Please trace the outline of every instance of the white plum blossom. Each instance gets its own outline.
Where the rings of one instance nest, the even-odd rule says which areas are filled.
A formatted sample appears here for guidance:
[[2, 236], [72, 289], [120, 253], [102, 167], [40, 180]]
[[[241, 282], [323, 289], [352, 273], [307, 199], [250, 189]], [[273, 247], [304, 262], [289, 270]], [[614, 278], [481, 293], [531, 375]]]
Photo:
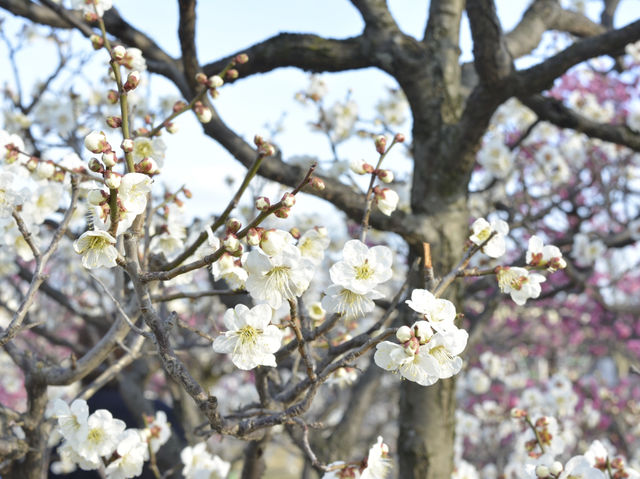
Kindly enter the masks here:
[[112, 414], [107, 410], [103, 409], [98, 409], [88, 417], [87, 422], [88, 431], [85, 440], [73, 446], [78, 454], [91, 463], [99, 463], [101, 457], [108, 457], [114, 452], [118, 444], [120, 434], [125, 430], [126, 426], [124, 422], [118, 419], [113, 418]]
[[313, 228], [307, 231], [298, 239], [298, 247], [303, 257], [308, 259], [318, 266], [322, 261], [324, 257], [324, 252], [330, 244], [330, 240], [325, 229], [323, 228]]
[[82, 255], [82, 263], [85, 268], [90, 269], [101, 267], [103, 266], [108, 268], [115, 267], [118, 255], [118, 251], [115, 247], [116, 240], [107, 231], [101, 230], [92, 230], [84, 232], [73, 244], [75, 252]]
[[472, 225], [473, 234], [469, 238], [471, 242], [479, 246], [489, 239], [489, 240], [482, 248], [482, 252], [488, 256], [493, 258], [497, 258], [503, 255], [506, 250], [505, 237], [509, 231], [509, 226], [504, 220], [492, 220], [490, 224], [485, 218], [477, 218]]
[[119, 436], [116, 451], [118, 457], [108, 465], [105, 471], [107, 479], [127, 479], [139, 476], [142, 472], [145, 456], [148, 453], [147, 448], [147, 444], [142, 438], [138, 431], [133, 429], [128, 429]]
[[363, 479], [385, 479], [388, 475], [391, 469], [392, 465], [391, 461], [388, 456], [389, 452], [389, 448], [383, 441], [382, 436], [378, 436], [376, 443], [372, 445], [368, 453], [366, 464], [367, 464], [366, 468], [362, 471], [360, 478]]
[[81, 10], [86, 14], [96, 14], [102, 18], [104, 11], [109, 10], [112, 6], [112, 0], [72, 0], [71, 4], [73, 9]]
[[454, 322], [457, 313], [454, 304], [450, 301], [445, 299], [437, 298], [429, 291], [422, 289], [416, 289], [412, 291], [411, 299], [405, 301], [408, 306], [415, 311], [423, 315], [433, 329], [440, 332], [456, 328]]
[[217, 456], [213, 456], [207, 451], [205, 442], [201, 442], [192, 447], [186, 447], [181, 453], [181, 460], [184, 465], [182, 472], [186, 479], [225, 479], [229, 472], [231, 465]]
[[358, 107], [354, 100], [349, 100], [344, 103], [336, 102], [326, 113], [326, 118], [327, 126], [331, 133], [332, 140], [337, 143], [346, 139], [349, 137], [354, 127], [358, 117]]
[[573, 456], [566, 464], [563, 471], [558, 478], [563, 479], [606, 479], [605, 475], [602, 471], [591, 466], [588, 460], [583, 456]]
[[146, 158], [153, 158], [159, 167], [163, 166], [165, 156], [166, 148], [164, 141], [160, 138], [150, 138], [141, 136], [135, 138], [133, 141], [133, 149], [132, 153], [135, 162], [138, 163]]
[[0, 172], [0, 218], [7, 218], [11, 217], [14, 208], [24, 202], [24, 195], [14, 189], [14, 184], [15, 178], [13, 174], [5, 171], [6, 172]]
[[373, 289], [362, 294], [355, 292], [340, 285], [330, 285], [327, 289], [321, 303], [322, 307], [328, 312], [342, 314], [347, 319], [359, 317], [371, 312], [375, 309], [374, 299], [383, 299], [384, 295]]
[[55, 399], [51, 404], [50, 415], [57, 419], [60, 434], [71, 444], [75, 446], [84, 440], [88, 433], [88, 426], [87, 422], [89, 415], [89, 409], [86, 401], [78, 399], [75, 400], [69, 405], [61, 399]]
[[503, 179], [507, 177], [511, 170], [513, 163], [513, 156], [511, 151], [505, 144], [502, 137], [498, 135], [493, 135], [483, 144], [478, 154], [478, 163], [484, 167], [490, 174], [496, 178]]
[[369, 248], [359, 240], [349, 240], [343, 248], [343, 260], [333, 265], [330, 269], [330, 275], [332, 282], [358, 294], [365, 294], [373, 289], [379, 284], [385, 282], [392, 277], [392, 251], [387, 246], [376, 246]]
[[378, 208], [383, 215], [389, 216], [396, 210], [399, 200], [399, 195], [395, 191], [388, 188], [382, 188], [379, 192], [375, 194], [375, 203]]
[[526, 261], [527, 265], [545, 267], [551, 271], [566, 268], [566, 263], [562, 257], [562, 254], [558, 247], [551, 245], [544, 245], [542, 239], [535, 235], [534, 235], [529, 239], [528, 248], [526, 255]]
[[148, 194], [151, 190], [152, 179], [147, 175], [140, 173], [127, 173], [122, 177], [120, 185], [118, 189], [118, 196], [126, 210], [131, 213], [137, 215], [143, 213], [146, 207]]
[[546, 281], [545, 277], [537, 273], [530, 273], [527, 269], [518, 267], [504, 267], [499, 269], [497, 276], [498, 284], [502, 292], [510, 294], [513, 301], [519, 305], [524, 305], [527, 299], [540, 297], [541, 289], [540, 283]]
[[271, 229], [263, 232], [260, 242], [260, 247], [267, 255], [271, 256], [281, 254], [285, 247], [294, 243], [295, 241], [292, 235], [286, 231], [275, 229]]
[[376, 104], [376, 109], [382, 118], [383, 123], [386, 125], [403, 125], [407, 118], [407, 114], [409, 111], [409, 105], [403, 91], [399, 87], [394, 89], [389, 89], [389, 97], [381, 100]]
[[247, 271], [248, 275], [245, 286], [253, 298], [267, 302], [272, 308], [276, 309], [280, 307], [283, 301], [300, 296], [308, 287], [314, 271], [313, 263], [302, 256], [299, 249], [294, 245], [286, 245], [279, 254], [272, 256], [267, 255], [259, 249], [252, 250], [243, 261], [243, 265]]
[[166, 443], [171, 435], [171, 427], [167, 420], [167, 414], [163, 411], [157, 411], [154, 417], [151, 417], [146, 420], [146, 427], [143, 431], [149, 443], [151, 449], [155, 454], [160, 448], [160, 447]]
[[259, 365], [271, 366], [275, 367], [276, 363], [274, 354], [280, 347], [282, 334], [276, 326], [270, 324], [273, 314], [271, 307], [265, 304], [260, 304], [250, 309], [246, 305], [239, 304], [233, 309], [228, 309], [223, 318], [227, 331], [222, 335], [217, 337], [212, 345], [215, 352], [226, 354], [231, 354], [231, 360], [239, 369], [250, 370]]

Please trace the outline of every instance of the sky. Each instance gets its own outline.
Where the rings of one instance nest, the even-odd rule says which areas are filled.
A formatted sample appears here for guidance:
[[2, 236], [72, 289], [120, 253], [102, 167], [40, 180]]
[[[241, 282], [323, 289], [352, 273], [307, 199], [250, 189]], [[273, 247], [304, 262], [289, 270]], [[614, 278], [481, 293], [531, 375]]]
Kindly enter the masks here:
[[[198, 4], [197, 46], [202, 64], [240, 50], [281, 32], [304, 32], [339, 38], [357, 35], [362, 31], [363, 23], [357, 11], [348, 0], [242, 0], [222, 3], [209, 0], [201, 0]], [[294, 100], [295, 93], [306, 88], [309, 74], [288, 67], [266, 74], [257, 75], [221, 89], [221, 96], [214, 101], [218, 112], [229, 125], [248, 141], [257, 133], [269, 138], [271, 131], [280, 121], [284, 129], [276, 139], [286, 159], [297, 155], [331, 156], [326, 139], [318, 133], [311, 133], [308, 124], [316, 118], [315, 110]], [[176, 188], [186, 182], [196, 196], [188, 208], [193, 215], [202, 216], [221, 210], [223, 206], [212, 208], [212, 202], [218, 204], [228, 198], [229, 189], [223, 183], [224, 176], [229, 175], [237, 178], [243, 175], [244, 169], [213, 141], [202, 135], [200, 126], [192, 115], [183, 115], [177, 123], [180, 129], [178, 135], [163, 135], [168, 145], [167, 158], [161, 179]], [[122, 16], [139, 29], [148, 32], [170, 55], [177, 56], [179, 52], [177, 36], [177, 2], [173, 0], [113, 0]], [[390, 76], [373, 69], [323, 75], [329, 87], [327, 106], [348, 96], [358, 102], [360, 114], [367, 119], [373, 117], [375, 104], [396, 83]], [[388, 0], [389, 6], [402, 31], [421, 38], [427, 18], [428, 4], [427, 0]], [[505, 31], [511, 29], [521, 17], [528, 4], [525, 0], [497, 0], [496, 5]], [[339, 149], [340, 156], [349, 159], [356, 155], [373, 162], [376, 152], [359, 142], [349, 142]], [[53, 59], [41, 54], [36, 64], [25, 65], [22, 76], [28, 78], [43, 77]], [[619, 23], [626, 23], [639, 16], [637, 0], [623, 0], [617, 18]], [[471, 60], [471, 41], [466, 18], [461, 29], [461, 61]], [[152, 80], [154, 95], [177, 94], [175, 87], [155, 75]], [[590, 13], [597, 14], [600, 1], [587, 2]], [[0, 68], [0, 81], [5, 81], [9, 72]], [[4, 47], [0, 47], [0, 58], [6, 57]], [[404, 133], [410, 133], [410, 124], [406, 124]], [[187, 167], [190, 173], [186, 179], [184, 174]]]

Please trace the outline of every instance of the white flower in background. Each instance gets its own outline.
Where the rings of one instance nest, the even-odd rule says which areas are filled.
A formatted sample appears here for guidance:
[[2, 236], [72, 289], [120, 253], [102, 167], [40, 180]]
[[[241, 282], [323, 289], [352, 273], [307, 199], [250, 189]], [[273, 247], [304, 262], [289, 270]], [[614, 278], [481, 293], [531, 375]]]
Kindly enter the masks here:
[[239, 304], [233, 309], [228, 309], [223, 318], [227, 331], [222, 335], [217, 337], [213, 344], [213, 351], [224, 354], [231, 354], [232, 361], [239, 369], [250, 370], [259, 365], [271, 366], [275, 367], [276, 363], [274, 354], [280, 347], [282, 334], [276, 326], [269, 324], [272, 320], [273, 312], [270, 306], [265, 304], [260, 304], [250, 309], [246, 305]]
[[181, 459], [184, 466], [182, 472], [186, 479], [225, 479], [229, 472], [231, 464], [216, 456], [211, 455], [206, 449], [206, 442], [201, 442], [194, 446], [186, 447], [181, 453]]
[[528, 245], [528, 249], [526, 253], [526, 261], [527, 265], [545, 267], [552, 272], [566, 267], [566, 263], [559, 248], [552, 245], [544, 245], [543, 240], [534, 234], [529, 240]]
[[502, 179], [507, 177], [511, 170], [513, 163], [513, 155], [511, 151], [505, 144], [502, 137], [497, 135], [493, 135], [488, 140], [484, 142], [477, 156], [478, 163], [484, 167], [490, 174], [496, 178]]
[[359, 240], [351, 240], [345, 243], [343, 250], [343, 260], [334, 264], [330, 270], [330, 274], [332, 282], [358, 294], [365, 294], [373, 289], [379, 284], [385, 282], [392, 277], [392, 252], [387, 246], [376, 246], [369, 248]]
[[136, 137], [133, 141], [133, 150], [132, 152], [135, 162], [138, 163], [146, 158], [153, 158], [159, 167], [163, 166], [165, 156], [166, 148], [164, 141], [160, 138]]
[[186, 215], [183, 207], [172, 206], [169, 211], [164, 223], [159, 228], [159, 234], [154, 235], [150, 244], [150, 250], [155, 253], [163, 253], [167, 258], [171, 258], [182, 250], [184, 245], [184, 241], [187, 235], [185, 223]]
[[375, 309], [374, 299], [383, 299], [384, 295], [373, 289], [363, 294], [357, 293], [350, 290], [341, 285], [330, 285], [327, 289], [321, 303], [322, 307], [329, 313], [333, 313], [342, 314], [347, 319], [359, 317], [371, 312]]
[[323, 228], [314, 228], [306, 231], [298, 240], [298, 247], [303, 257], [308, 259], [318, 266], [322, 261], [324, 257], [324, 252], [330, 244], [330, 240], [325, 229]]
[[388, 456], [389, 452], [388, 446], [384, 443], [382, 437], [378, 436], [376, 443], [372, 445], [369, 451], [366, 463], [367, 465], [361, 474], [360, 479], [385, 479], [388, 475], [391, 469], [392, 465], [391, 461]]
[[151, 191], [151, 185], [153, 181], [149, 176], [141, 173], [127, 173], [122, 177], [120, 185], [118, 189], [118, 197], [128, 212], [138, 215], [145, 211], [148, 193]]
[[[506, 249], [505, 237], [509, 231], [509, 226], [504, 220], [492, 220], [490, 224], [483, 218], [479, 218], [474, 221], [472, 228], [473, 233], [469, 238], [471, 242], [479, 246], [489, 239], [489, 240], [482, 248], [482, 252], [488, 256], [493, 258], [497, 258], [501, 256], [505, 253]], [[495, 231], [495, 235], [491, 236]]]
[[321, 101], [328, 92], [328, 88], [325, 81], [318, 75], [311, 75], [309, 85], [305, 93], [307, 97], [312, 99], [314, 101]]
[[50, 182], [39, 185], [32, 194], [29, 201], [23, 204], [21, 215], [26, 222], [33, 224], [42, 224], [46, 217], [57, 211], [64, 192], [63, 184]]
[[269, 256], [257, 248], [253, 250], [243, 260], [243, 265], [249, 274], [246, 283], [246, 288], [254, 299], [265, 301], [274, 309], [278, 309], [284, 300], [292, 299], [301, 295], [308, 287], [314, 271], [313, 263], [302, 256], [298, 248], [293, 245], [287, 245], [280, 254]]
[[627, 124], [629, 128], [640, 134], [640, 99], [637, 98], [627, 103], [626, 109], [627, 111]]
[[0, 218], [7, 218], [11, 217], [14, 208], [24, 202], [24, 192], [19, 192], [14, 189], [14, 183], [15, 179], [14, 175], [8, 172], [0, 172]]
[[121, 434], [118, 438], [116, 452], [118, 457], [108, 465], [105, 471], [107, 479], [127, 479], [139, 476], [142, 472], [144, 462], [147, 454], [147, 444], [141, 437], [138, 431], [134, 429], [128, 429]]
[[16, 148], [20, 151], [25, 152], [25, 146], [23, 141], [20, 136], [8, 132], [4, 130], [0, 129], [0, 161], [4, 160], [8, 163], [15, 161], [16, 157], [15, 158], [16, 153], [10, 148], [7, 148], [11, 145]]
[[513, 301], [519, 305], [524, 305], [527, 299], [540, 297], [541, 289], [540, 283], [546, 281], [545, 277], [537, 273], [531, 273], [526, 269], [518, 267], [503, 267], [498, 271], [497, 276], [498, 284], [502, 292], [510, 294]]
[[450, 479], [481, 479], [477, 471], [473, 465], [468, 462], [464, 460], [461, 460], [455, 464], [454, 471]]
[[72, 0], [71, 5], [73, 9], [78, 9], [83, 11], [83, 13], [96, 14], [102, 18], [104, 11], [109, 10], [112, 6], [112, 0]]
[[409, 111], [409, 104], [403, 92], [400, 88], [395, 89], [389, 89], [389, 97], [381, 100], [377, 103], [376, 108], [381, 117], [384, 124], [389, 126], [393, 125], [398, 126], [403, 125], [407, 119], [407, 115]]
[[109, 411], [104, 409], [98, 409], [88, 417], [87, 423], [88, 429], [85, 440], [74, 446], [77, 453], [90, 462], [95, 463], [100, 461], [100, 457], [109, 457], [115, 450], [118, 444], [120, 434], [125, 430], [126, 426], [124, 422], [118, 419], [114, 419]]
[[171, 427], [167, 419], [166, 413], [163, 411], [157, 411], [154, 417], [148, 417], [144, 431], [152, 451], [156, 454], [160, 447], [166, 443], [171, 435]]
[[118, 256], [118, 252], [115, 246], [116, 240], [107, 231], [99, 230], [91, 230], [84, 233], [74, 242], [73, 246], [76, 253], [83, 255], [82, 259], [82, 263], [85, 268], [91, 269], [103, 266], [109, 268], [116, 266], [116, 260]]
[[491, 379], [479, 368], [475, 367], [470, 369], [469, 369], [465, 377], [465, 384], [468, 390], [475, 394], [483, 394], [489, 391], [491, 384]]
[[567, 164], [557, 147], [546, 144], [539, 148], [535, 154], [535, 158], [541, 169], [541, 174], [538, 179], [542, 182], [550, 181], [554, 186], [563, 183], [569, 180], [571, 173]]
[[345, 103], [336, 102], [326, 113], [326, 122], [331, 134], [331, 138], [336, 142], [342, 141], [349, 137], [353, 129], [358, 118], [358, 105], [352, 100], [350, 100]]
[[423, 289], [416, 289], [412, 291], [411, 299], [405, 301], [408, 306], [415, 311], [423, 315], [433, 329], [441, 332], [455, 328], [454, 321], [457, 313], [453, 303], [445, 299], [436, 298], [431, 292]]
[[218, 261], [214, 262], [211, 266], [211, 271], [215, 280], [224, 279], [231, 289], [237, 290], [244, 288], [248, 275], [247, 271], [242, 267], [240, 259], [234, 257], [228, 253], [224, 253]]
[[396, 210], [399, 200], [399, 195], [395, 191], [388, 188], [383, 188], [375, 193], [374, 199], [375, 203], [382, 214], [389, 216]]
[[598, 239], [591, 241], [588, 235], [581, 233], [574, 235], [574, 237], [571, 256], [576, 260], [576, 264], [583, 267], [590, 266], [599, 258], [603, 256], [606, 251], [606, 247], [602, 241]]
[[584, 456], [573, 456], [566, 464], [563, 471], [558, 478], [563, 479], [606, 479], [605, 474], [601, 471], [592, 467]]
[[626, 54], [631, 56], [633, 61], [637, 63], [640, 63], [640, 41], [634, 43], [630, 43], [625, 46], [625, 52]]

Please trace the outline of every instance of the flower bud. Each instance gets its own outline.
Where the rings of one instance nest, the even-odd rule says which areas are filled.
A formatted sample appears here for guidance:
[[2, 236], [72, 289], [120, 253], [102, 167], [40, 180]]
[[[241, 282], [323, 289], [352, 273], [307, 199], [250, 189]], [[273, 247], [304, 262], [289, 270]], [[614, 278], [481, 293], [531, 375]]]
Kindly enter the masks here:
[[399, 197], [396, 192], [387, 188], [380, 189], [374, 189], [375, 193], [375, 200], [379, 210], [385, 215], [390, 216], [393, 211], [397, 208]]
[[236, 56], [234, 59], [237, 64], [244, 64], [248, 62], [249, 60], [249, 58], [247, 54], [246, 53], [242, 53], [237, 55]]
[[396, 333], [396, 336], [398, 340], [402, 343], [406, 342], [412, 337], [412, 333], [411, 328], [405, 325], [400, 327]]
[[225, 78], [228, 80], [234, 80], [238, 78], [239, 76], [239, 74], [237, 70], [232, 68], [233, 69], [229, 69], [225, 74]]
[[61, 183], [64, 181], [66, 174], [65, 170], [60, 169], [56, 169], [52, 178], [53, 181]]
[[535, 470], [536, 476], [536, 477], [541, 478], [545, 478], [549, 477], [550, 473], [549, 469], [547, 466], [543, 465], [538, 465]]
[[160, 171], [159, 167], [157, 163], [153, 158], [148, 157], [143, 159], [139, 163], [135, 165], [136, 172], [152, 175], [159, 173]]
[[227, 231], [234, 234], [238, 232], [242, 226], [241, 221], [235, 218], [231, 218], [227, 221], [226, 225]]
[[382, 169], [380, 170], [379, 170], [377, 175], [383, 183], [391, 183], [394, 179], [394, 175], [392, 171], [390, 170]]
[[126, 49], [125, 47], [121, 45], [116, 45], [118, 46], [113, 47], [111, 54], [113, 59], [117, 61], [118, 62], [122, 61], [125, 58], [126, 54]]
[[355, 159], [355, 158], [350, 161], [349, 166], [350, 170], [354, 173], [360, 175], [364, 175], [366, 172], [365, 165], [367, 165], [367, 163], [362, 159]]
[[292, 227], [289, 231], [289, 232], [293, 238], [297, 240], [301, 237], [301, 233], [298, 227]]
[[310, 184], [313, 189], [317, 191], [322, 191], [325, 189], [325, 185], [324, 181], [320, 178], [316, 177], [312, 177], [311, 180]]
[[198, 84], [204, 85], [208, 83], [207, 81], [208, 79], [206, 75], [202, 72], [198, 72], [195, 76], [195, 79]]
[[84, 138], [84, 144], [87, 149], [93, 153], [101, 153], [107, 151], [111, 148], [103, 132], [94, 130]]
[[184, 101], [180, 100], [174, 103], [172, 109], [174, 113], [178, 113], [183, 111], [187, 106], [187, 105]]
[[274, 214], [276, 217], [281, 219], [288, 218], [290, 212], [290, 208], [286, 207], [282, 207], [274, 212]]
[[133, 151], [134, 147], [134, 143], [132, 139], [128, 138], [122, 141], [121, 146], [122, 150], [126, 153], [129, 153]]
[[223, 245], [226, 251], [232, 253], [236, 252], [239, 248], [240, 247], [240, 243], [238, 239], [235, 235], [230, 233], [225, 237], [223, 241]]
[[414, 323], [412, 327], [414, 334], [418, 339], [421, 344], [425, 344], [434, 334], [433, 330], [427, 321], [421, 320]]
[[214, 88], [210, 88], [209, 90], [209, 94], [213, 100], [217, 99], [220, 95], [220, 93], [218, 90]]
[[94, 157], [92, 157], [89, 161], [88, 165], [90, 170], [97, 173], [102, 173], [100, 172], [104, 171], [104, 166], [102, 162], [98, 159]]
[[255, 205], [257, 209], [261, 211], [266, 211], [269, 207], [270, 209], [270, 201], [267, 197], [261, 196], [256, 199]]
[[558, 461], [554, 461], [550, 467], [549, 469], [550, 473], [557, 476], [558, 475], [563, 471], [563, 464]]
[[415, 355], [419, 349], [420, 345], [418, 338], [412, 336], [409, 340], [404, 343], [403, 344], [405, 351], [410, 354]]
[[193, 195], [191, 191], [192, 190], [186, 189], [188, 188], [183, 188], [183, 193], [184, 195], [187, 199], [191, 199]]
[[118, 102], [119, 98], [119, 93], [115, 90], [109, 90], [109, 92], [107, 94], [107, 100], [110, 104], [114, 104]]
[[213, 114], [212, 110], [204, 105], [201, 101], [197, 101], [193, 108], [200, 122], [207, 123], [211, 121]]
[[115, 152], [111, 151], [107, 151], [109, 152], [104, 152], [102, 155], [102, 161], [107, 168], [110, 168], [114, 166], [117, 162], [117, 158]]
[[112, 128], [117, 128], [121, 127], [122, 123], [122, 118], [118, 116], [108, 116], [106, 119], [106, 124]]
[[405, 141], [405, 137], [403, 134], [399, 133], [395, 135], [394, 140], [397, 143], [402, 143]]
[[253, 246], [256, 246], [260, 244], [261, 236], [258, 230], [254, 228], [251, 228], [248, 232], [246, 237], [249, 244]]
[[207, 81], [207, 86], [210, 88], [220, 88], [224, 83], [223, 79], [218, 75], [214, 75], [210, 77], [209, 77]]
[[37, 164], [36, 173], [38, 177], [43, 179], [47, 179], [52, 177], [55, 171], [55, 166], [52, 161], [41, 161]]
[[94, 189], [88, 192], [87, 198], [88, 202], [93, 205], [97, 206], [102, 204], [109, 199], [109, 193], [101, 189]]
[[376, 151], [380, 154], [384, 154], [385, 153], [387, 141], [385, 136], [379, 135], [381, 136], [376, 137], [375, 142]]
[[294, 195], [288, 192], [285, 192], [283, 196], [281, 201], [285, 207], [290, 208], [294, 206], [296, 201]]
[[90, 40], [94, 49], [97, 50], [101, 49], [104, 45], [104, 41], [102, 37], [96, 34], [92, 34], [90, 37]]
[[275, 148], [272, 144], [265, 142], [260, 146], [258, 151], [260, 155], [265, 157], [274, 156], [276, 152]]
[[173, 134], [177, 133], [179, 129], [177, 125], [175, 123], [171, 122], [165, 122], [164, 126], [167, 132], [171, 134]]
[[510, 412], [511, 417], [517, 419], [526, 417], [527, 413], [523, 409], [517, 408], [512, 408]]
[[25, 165], [28, 171], [33, 172], [37, 169], [39, 161], [38, 158], [31, 156]]
[[264, 141], [263, 137], [259, 135], [255, 135], [253, 140], [256, 147], [261, 147], [264, 142]]
[[120, 187], [121, 181], [121, 177], [118, 173], [108, 170], [103, 173], [104, 177], [104, 181], [106, 186], [111, 189], [116, 189]]
[[84, 20], [88, 23], [93, 23], [97, 21], [99, 17], [96, 12], [84, 12], [83, 17]]
[[128, 92], [136, 88], [138, 85], [140, 81], [140, 73], [137, 71], [133, 71], [128, 74], [127, 80], [123, 86], [124, 90]]

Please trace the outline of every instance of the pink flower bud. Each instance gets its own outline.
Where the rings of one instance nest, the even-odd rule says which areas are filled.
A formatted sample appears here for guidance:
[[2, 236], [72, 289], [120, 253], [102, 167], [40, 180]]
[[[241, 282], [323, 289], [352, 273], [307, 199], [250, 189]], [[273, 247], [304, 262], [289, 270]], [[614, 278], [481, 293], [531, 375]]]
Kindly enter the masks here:
[[96, 34], [92, 34], [90, 37], [90, 40], [94, 49], [97, 50], [101, 49], [104, 45], [104, 41], [102, 37]]
[[237, 70], [235, 69], [229, 69], [225, 74], [225, 78], [228, 80], [234, 80], [238, 78], [239, 76], [239, 74]]
[[180, 100], [175, 102], [172, 108], [173, 112], [176, 113], [182, 112], [187, 106], [187, 105], [184, 101]]
[[203, 72], [199, 72], [195, 75], [195, 79], [197, 83], [203, 85], [207, 84], [207, 76]]
[[288, 192], [285, 192], [283, 196], [281, 201], [285, 207], [290, 208], [294, 206], [296, 201], [294, 195]]
[[512, 410], [511, 408], [510, 414], [512, 418], [523, 418], [527, 416], [527, 412], [522, 409], [518, 408], [513, 408]]
[[226, 223], [226, 227], [228, 232], [234, 234], [238, 232], [241, 228], [242, 227], [242, 223], [238, 219], [234, 218], [230, 218]]
[[260, 146], [258, 151], [261, 156], [265, 157], [274, 156], [276, 152], [275, 147], [269, 143], [265, 142]]
[[218, 75], [214, 75], [210, 77], [209, 77], [207, 81], [207, 86], [210, 88], [220, 88], [224, 83], [223, 79]]
[[52, 178], [53, 181], [62, 183], [64, 181], [66, 174], [65, 170], [57, 169], [56, 170]]
[[183, 188], [183, 193], [184, 195], [187, 199], [191, 199], [193, 195], [191, 191], [192, 190], [186, 189], [188, 188]]
[[390, 170], [380, 169], [382, 170], [379, 170], [377, 175], [383, 183], [390, 183], [394, 180], [394, 175], [392, 171]]
[[260, 232], [256, 229], [255, 228], [251, 228], [248, 232], [246, 237], [247, 241], [250, 245], [255, 246], [259, 245], [261, 240], [261, 236]]
[[362, 159], [357, 159], [355, 158], [350, 161], [349, 166], [350, 170], [354, 173], [360, 175], [362, 175], [366, 173], [365, 166], [367, 163]]
[[106, 124], [112, 128], [117, 128], [121, 127], [122, 123], [122, 118], [118, 116], [108, 116], [106, 119]]
[[114, 104], [118, 102], [119, 98], [119, 93], [115, 90], [109, 90], [108, 94], [107, 95], [107, 99], [110, 104]]
[[121, 146], [122, 150], [126, 153], [129, 153], [133, 151], [134, 147], [134, 143], [132, 139], [128, 138], [122, 141]]
[[88, 23], [93, 23], [97, 21], [99, 17], [98, 16], [95, 12], [84, 12], [83, 19]]
[[376, 151], [380, 154], [384, 154], [386, 149], [386, 145], [387, 141], [385, 137], [381, 135], [377, 137], [376, 136], [375, 143]]
[[128, 74], [127, 80], [123, 86], [124, 90], [128, 92], [136, 88], [138, 85], [140, 81], [140, 73], [137, 71], [133, 71]]
[[108, 201], [109, 197], [109, 193], [101, 189], [95, 189], [88, 192], [87, 198], [88, 202], [93, 205], [98, 206]]
[[117, 158], [115, 152], [111, 151], [109, 151], [102, 154], [102, 161], [107, 168], [110, 168], [114, 166], [117, 162]]
[[294, 227], [290, 229], [289, 232], [295, 239], [299, 239], [301, 237], [301, 233], [299, 229], [296, 227]]
[[385, 215], [390, 216], [392, 212], [396, 209], [399, 201], [399, 197], [397, 193], [391, 189], [387, 188], [379, 189], [374, 189], [375, 193], [375, 201], [377, 205], [379, 210]]
[[87, 149], [93, 153], [101, 153], [107, 151], [111, 148], [103, 132], [94, 130], [84, 138], [84, 144]]
[[197, 101], [193, 108], [200, 122], [207, 123], [211, 121], [213, 114], [212, 110], [204, 105], [201, 101]]
[[217, 99], [220, 95], [220, 93], [218, 90], [214, 88], [210, 88], [209, 90], [209, 94], [213, 100]]
[[405, 141], [405, 137], [403, 134], [399, 133], [395, 135], [394, 139], [396, 143], [402, 143]]
[[325, 189], [325, 185], [324, 181], [320, 178], [316, 177], [312, 177], [312, 178], [310, 183], [312, 188], [317, 191], [322, 191]]
[[89, 164], [88, 165], [90, 170], [97, 173], [100, 173], [104, 171], [104, 166], [101, 161], [94, 157], [89, 160]]
[[153, 158], [148, 157], [142, 159], [139, 163], [135, 165], [135, 171], [141, 173], [147, 174], [148, 175], [152, 175], [156, 174], [160, 172], [159, 167], [157, 163]]
[[237, 64], [244, 64], [248, 62], [249, 60], [249, 58], [247, 54], [246, 53], [242, 53], [237, 55], [236, 55], [235, 59], [234, 59]]
[[281, 219], [288, 218], [290, 212], [290, 208], [286, 207], [282, 207], [274, 212], [274, 215], [279, 218]]
[[255, 135], [253, 140], [256, 147], [261, 147], [264, 142], [264, 138], [259, 135]]
[[166, 122], [164, 125], [165, 128], [168, 133], [173, 134], [177, 133], [179, 129], [177, 125], [175, 123], [171, 122]]
[[117, 173], [109, 170], [103, 171], [105, 185], [111, 189], [116, 189], [120, 187], [122, 177]]
[[113, 59], [119, 62], [125, 58], [126, 54], [126, 49], [125, 47], [121, 45], [116, 45], [118, 46], [113, 47], [111, 54]]
[[255, 205], [258, 210], [263, 211], [264, 211], [270, 208], [270, 201], [267, 197], [261, 196], [256, 199]]

